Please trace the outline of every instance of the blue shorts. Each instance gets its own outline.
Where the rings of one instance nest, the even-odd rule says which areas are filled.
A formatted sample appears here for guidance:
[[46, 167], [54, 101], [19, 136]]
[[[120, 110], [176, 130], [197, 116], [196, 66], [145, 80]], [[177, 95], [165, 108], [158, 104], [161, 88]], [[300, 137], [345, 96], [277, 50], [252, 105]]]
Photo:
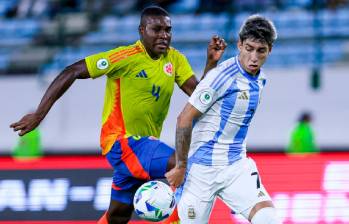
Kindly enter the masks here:
[[111, 193], [111, 199], [117, 201], [128, 204], [132, 204], [134, 194], [138, 187], [149, 180], [163, 178], [166, 171], [167, 165], [170, 158], [174, 154], [175, 150], [154, 137], [128, 137], [130, 138], [121, 139], [115, 142], [111, 150], [105, 155], [114, 170], [113, 181]]

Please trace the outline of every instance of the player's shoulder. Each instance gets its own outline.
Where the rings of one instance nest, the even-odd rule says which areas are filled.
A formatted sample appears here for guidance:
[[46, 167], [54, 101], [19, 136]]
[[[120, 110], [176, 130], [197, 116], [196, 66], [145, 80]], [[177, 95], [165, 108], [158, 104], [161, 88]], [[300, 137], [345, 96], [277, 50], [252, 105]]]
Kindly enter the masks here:
[[140, 46], [138, 42], [128, 45], [118, 46], [106, 52], [110, 53], [108, 54], [119, 53], [120, 55], [124, 54], [131, 53], [143, 52], [143, 50], [141, 46]]
[[264, 71], [265, 70], [260, 69], [262, 70], [260, 70], [259, 79], [266, 79], [266, 75]]
[[234, 75], [237, 71], [235, 63], [235, 58], [230, 58], [222, 62], [214, 68], [209, 71], [205, 77], [200, 83], [203, 86], [208, 86], [216, 91], [220, 89], [225, 86], [225, 87], [229, 86], [229, 83], [233, 82], [236, 76]]
[[235, 57], [231, 57], [218, 64], [217, 67], [214, 68], [210, 71], [210, 75], [214, 74], [216, 76], [218, 75], [223, 76], [230, 75], [231, 72], [235, 70], [233, 69], [237, 66], [236, 63], [236, 59]]
[[236, 67], [237, 65], [236, 57], [232, 57], [230, 58], [229, 58], [220, 63], [217, 67], [217, 70], [220, 71], [224, 71], [231, 67]]
[[267, 76], [264, 71], [265, 70], [261, 69], [260, 72], [258, 79], [259, 80], [262, 82], [263, 86], [266, 84]]
[[125, 62], [133, 61], [134, 59], [138, 59], [138, 55], [143, 52], [143, 49], [137, 41], [136, 43], [128, 45], [120, 46], [117, 47], [106, 52], [105, 53], [104, 55], [108, 58], [111, 64], [114, 64], [122, 61]]

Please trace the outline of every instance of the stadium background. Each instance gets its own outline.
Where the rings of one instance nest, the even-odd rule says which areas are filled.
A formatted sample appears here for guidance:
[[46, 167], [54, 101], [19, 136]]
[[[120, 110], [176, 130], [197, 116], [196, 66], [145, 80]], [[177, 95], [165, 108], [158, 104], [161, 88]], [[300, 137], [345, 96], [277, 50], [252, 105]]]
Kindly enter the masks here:
[[[279, 37], [265, 68], [269, 80], [261, 104], [249, 132], [248, 147], [258, 164], [263, 180], [274, 200], [284, 223], [349, 223], [349, 99], [346, 90], [349, 79], [349, 2], [343, 0], [192, 0], [156, 1], [167, 8], [171, 14], [173, 27], [173, 45], [185, 54], [199, 77], [204, 66], [207, 42], [214, 33], [224, 37], [229, 45], [224, 57], [227, 58], [235, 54], [238, 28], [245, 17], [253, 13], [259, 13], [273, 19], [279, 32]], [[111, 171], [106, 162], [100, 155], [98, 142], [105, 79], [77, 81], [67, 93], [57, 103], [40, 126], [45, 156], [41, 160], [26, 162], [14, 161], [10, 155], [18, 137], [9, 129], [9, 124], [35, 108], [49, 83], [64, 67], [90, 54], [135, 41], [138, 37], [139, 9], [153, 1], [129, 0], [87, 0], [0, 0], [0, 7], [0, 214], [0, 223], [94, 223], [108, 206]], [[284, 153], [290, 133], [300, 113], [305, 110], [310, 111], [314, 118], [313, 126], [321, 153], [310, 155], [288, 155]], [[186, 101], [186, 97], [177, 88], [172, 99], [170, 113], [165, 123], [161, 139], [173, 146], [176, 117]], [[233, 218], [225, 206], [218, 201], [209, 223], [241, 223], [240, 219]]]

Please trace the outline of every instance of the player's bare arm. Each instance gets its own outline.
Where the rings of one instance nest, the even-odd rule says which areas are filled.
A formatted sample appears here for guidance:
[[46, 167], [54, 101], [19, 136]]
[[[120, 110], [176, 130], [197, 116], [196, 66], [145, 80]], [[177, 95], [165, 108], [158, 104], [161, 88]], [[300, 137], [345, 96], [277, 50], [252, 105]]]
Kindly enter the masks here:
[[178, 149], [180, 149], [176, 155], [176, 166], [179, 168], [184, 168], [184, 170], [187, 166], [187, 155], [189, 151], [190, 141], [191, 137], [192, 127], [188, 127], [184, 126], [185, 127], [178, 127], [176, 130], [176, 146], [174, 146]]
[[[208, 71], [217, 66], [218, 61], [220, 60], [224, 52], [227, 45], [224, 39], [216, 35], [212, 37], [207, 49], [207, 57], [206, 64], [203, 75], [202, 74], [201, 80], [203, 79]], [[198, 81], [195, 76], [194, 74], [193, 76], [186, 81], [181, 87], [182, 90], [189, 96], [192, 94], [196, 87], [199, 82]]]
[[188, 158], [188, 154], [190, 147], [193, 120], [201, 116], [201, 112], [199, 111], [189, 103], [187, 104], [179, 116], [177, 120], [176, 135], [176, 140], [175, 144], [176, 150], [176, 166], [171, 170], [167, 173], [165, 175], [169, 183], [173, 186], [178, 187], [184, 180], [185, 173], [186, 171]]
[[22, 136], [29, 132], [38, 126], [45, 117], [53, 105], [66, 91], [73, 83], [77, 79], [83, 79], [90, 78], [85, 61], [84, 59], [83, 59], [65, 68], [54, 80], [50, 85], [46, 91], [40, 103], [35, 112], [25, 115], [22, 119], [17, 122], [11, 124], [10, 127], [15, 131], [20, 131], [18, 134]]

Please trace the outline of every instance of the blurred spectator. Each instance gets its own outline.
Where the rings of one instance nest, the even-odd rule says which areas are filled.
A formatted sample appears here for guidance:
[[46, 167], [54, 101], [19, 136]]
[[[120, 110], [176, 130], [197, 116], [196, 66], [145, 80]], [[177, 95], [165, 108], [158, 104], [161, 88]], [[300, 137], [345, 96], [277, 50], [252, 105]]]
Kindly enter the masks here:
[[199, 5], [197, 11], [197, 13], [201, 13], [208, 12], [218, 13], [230, 10], [232, 5], [232, 0], [200, 0]]
[[81, 2], [78, 0], [19, 0], [9, 9], [8, 9], [5, 15], [8, 18], [14, 18], [12, 17], [21, 18], [33, 18], [31, 17], [37, 18], [45, 16], [48, 16], [52, 18], [59, 13], [70, 12], [75, 12], [80, 10], [80, 6]]
[[42, 151], [41, 136], [40, 132], [38, 128], [37, 128], [21, 137], [19, 137], [17, 145], [14, 148], [12, 154], [14, 158], [19, 159], [33, 159], [38, 158], [42, 156]]
[[78, 0], [50, 0], [49, 11], [49, 16], [51, 19], [55, 17], [57, 15], [61, 13], [77, 12], [80, 11], [81, 7], [81, 2]]
[[98, 15], [105, 13], [109, 13], [112, 8], [112, 6], [118, 2], [123, 2], [123, 0], [117, 0], [119, 1], [113, 0], [89, 0], [87, 1], [83, 1], [82, 4], [82, 8], [86, 11], [91, 14]]
[[349, 1], [347, 0], [328, 0], [327, 3], [327, 7], [330, 9], [337, 9], [342, 7], [346, 7], [344, 6], [348, 5]]
[[49, 1], [45, 0], [22, 0], [20, 1], [19, 1], [17, 10], [16, 17], [20, 18], [39, 17], [45, 14], [47, 11], [49, 3]]
[[280, 4], [279, 0], [232, 0], [233, 4], [233, 8], [232, 9], [236, 12], [246, 11], [249, 12], [259, 12], [263, 10], [267, 10], [269, 8], [275, 7], [279, 7], [279, 3]]
[[312, 118], [311, 114], [309, 112], [305, 112], [303, 113], [302, 113], [295, 127], [292, 131], [290, 138], [290, 141], [287, 150], [288, 153], [311, 153], [318, 152], [319, 150], [316, 145], [315, 142], [314, 134], [313, 130], [311, 126]]
[[167, 10], [169, 6], [178, 1], [179, 0], [138, 0], [136, 7], [137, 10], [140, 11], [144, 8], [151, 5], [157, 5]]

